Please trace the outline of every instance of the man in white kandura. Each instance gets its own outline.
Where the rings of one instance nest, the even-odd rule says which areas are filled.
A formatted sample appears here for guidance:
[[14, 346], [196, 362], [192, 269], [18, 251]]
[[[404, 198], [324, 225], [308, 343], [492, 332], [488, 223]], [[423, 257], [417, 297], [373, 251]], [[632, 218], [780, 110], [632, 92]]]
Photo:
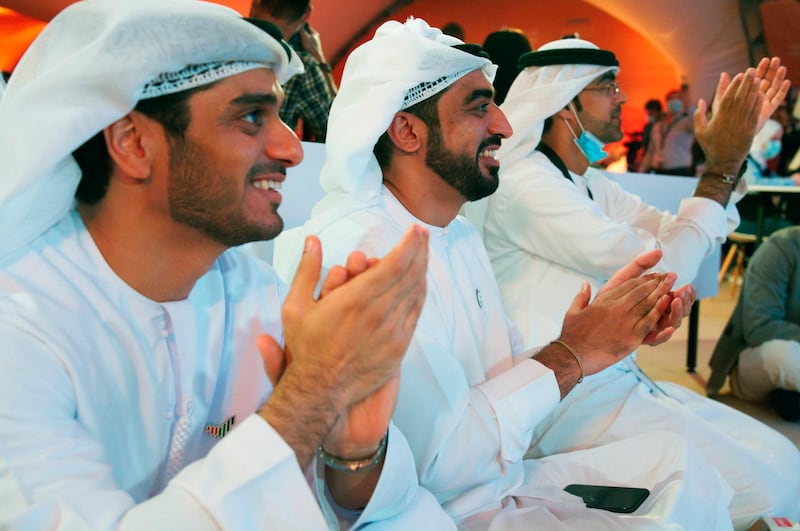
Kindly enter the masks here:
[[[621, 139], [620, 108], [626, 98], [616, 81], [618, 66], [614, 54], [581, 39], [561, 39], [520, 58], [525, 67], [514, 82], [503, 107], [516, 134], [500, 150], [501, 165], [499, 190], [488, 200], [483, 235], [507, 312], [524, 334], [526, 346], [541, 344], [558, 336], [571, 294], [587, 281], [595, 291], [622, 265], [644, 252], [659, 248], [664, 255], [653, 271], [676, 271], [680, 292], [694, 289], [690, 286], [702, 261], [739, 221], [734, 203], [745, 189], [738, 176], [756, 131], [782, 99], [788, 87], [777, 58], [732, 79], [723, 74], [716, 92], [711, 121], [706, 120], [706, 103], [699, 101], [695, 131], [706, 156], [705, 172], [698, 180], [694, 196], [683, 200], [677, 214], [657, 210], [589, 166], [601, 156], [603, 144]], [[541, 456], [603, 445], [654, 429], [678, 433], [713, 465], [737, 492], [729, 509], [735, 528], [747, 528], [760, 514], [795, 514], [800, 506], [800, 453], [789, 440], [755, 419], [675, 384], [651, 382], [631, 356], [586, 381], [566, 398], [535, 430], [530, 456]]]
[[293, 286], [289, 290], [267, 265], [228, 248], [252, 240], [273, 238], [282, 228], [279, 188], [287, 169], [302, 160], [301, 143], [277, 116], [283, 96], [279, 84], [298, 70], [298, 60], [284, 43], [223, 6], [193, 0], [81, 1], [66, 9], [49, 23], [21, 60], [0, 104], [0, 229], [0, 529], [156, 529], [185, 530], [322, 529], [342, 526], [451, 529], [455, 526], [430, 493], [419, 488], [412, 455], [401, 432], [388, 424], [396, 401], [400, 364], [424, 301], [428, 232], [411, 227], [394, 250], [377, 262], [355, 252], [325, 279], [320, 298], [314, 296], [321, 265], [320, 241], [309, 237]]
[[[317, 234], [324, 243], [328, 264], [345, 257], [348, 246], [379, 256], [385, 254], [409, 226], [420, 223], [430, 231], [430, 258], [425, 306], [404, 361], [398, 406], [393, 419], [410, 443], [420, 479], [463, 529], [653, 529], [671, 526], [692, 529], [730, 529], [727, 506], [732, 493], [726, 482], [678, 434], [655, 431], [602, 447], [541, 459], [524, 459], [535, 427], [582, 378], [608, 367], [644, 341], [655, 344], [669, 338], [690, 299], [671, 297], [674, 274], [643, 275], [661, 256], [657, 249], [636, 259], [607, 284], [590, 306], [588, 287], [576, 295], [557, 342], [525, 352], [517, 332], [505, 318], [497, 286], [477, 230], [457, 213], [465, 201], [488, 195], [497, 187], [497, 148], [513, 131], [493, 100], [492, 79], [495, 68], [476, 45], [467, 45], [413, 18], [406, 23], [388, 22], [378, 29], [374, 38], [350, 54], [330, 118], [326, 161], [320, 181], [327, 194], [314, 208], [310, 221], [276, 239], [276, 270], [290, 276], [307, 233]], [[582, 500], [561, 490], [569, 483], [595, 483], [649, 488], [652, 493], [633, 514], [619, 514], [585, 507]]]

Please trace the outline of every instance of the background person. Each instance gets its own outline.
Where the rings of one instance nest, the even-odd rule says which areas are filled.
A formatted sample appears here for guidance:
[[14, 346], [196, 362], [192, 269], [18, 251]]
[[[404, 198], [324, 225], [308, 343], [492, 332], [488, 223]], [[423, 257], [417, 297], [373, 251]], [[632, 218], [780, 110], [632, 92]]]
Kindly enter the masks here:
[[276, 24], [286, 40], [296, 36], [300, 46], [296, 51], [306, 70], [290, 79], [283, 88], [286, 96], [280, 113], [281, 119], [296, 131], [301, 130], [303, 139], [324, 142], [326, 138], [328, 115], [332, 101], [337, 91], [330, 64], [326, 61], [319, 33], [306, 23], [313, 9], [310, 0], [253, 0], [250, 16]]
[[691, 176], [696, 175], [693, 163], [692, 146], [695, 140], [693, 120], [684, 104], [685, 97], [681, 91], [673, 90], [665, 96], [666, 108], [660, 119], [651, 129], [649, 148], [645, 152], [641, 165], [641, 172], [653, 171], [660, 174]]
[[712, 370], [706, 389], [710, 397], [717, 394], [729, 375], [733, 395], [747, 401], [768, 401], [781, 417], [790, 421], [800, 420], [800, 227], [788, 227], [775, 232], [759, 246], [749, 261], [736, 308], [718, 341], [709, 363]]
[[495, 91], [494, 100], [497, 105], [502, 105], [509, 88], [519, 72], [518, 60], [521, 55], [531, 50], [530, 42], [522, 30], [516, 29], [502, 29], [489, 34], [484, 41], [483, 48], [493, 63], [497, 65], [497, 70], [493, 84]]

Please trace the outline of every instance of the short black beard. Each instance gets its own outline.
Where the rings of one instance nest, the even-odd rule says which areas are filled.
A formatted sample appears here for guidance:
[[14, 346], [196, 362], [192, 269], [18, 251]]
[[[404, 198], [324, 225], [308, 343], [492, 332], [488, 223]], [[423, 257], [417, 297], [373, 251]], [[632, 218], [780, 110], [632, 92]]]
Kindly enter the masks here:
[[497, 168], [492, 168], [488, 177], [482, 174], [478, 161], [478, 154], [486, 147], [492, 145], [500, 145], [501, 138], [494, 136], [481, 143], [474, 158], [456, 154], [450, 151], [443, 145], [441, 131], [438, 125], [429, 126], [427, 147], [426, 164], [455, 189], [468, 201], [476, 201], [492, 194], [497, 190], [499, 181]]
[[[239, 199], [225, 183], [224, 177], [211, 175], [202, 152], [191, 140], [184, 139], [170, 142], [170, 177], [168, 185], [168, 197], [172, 219], [200, 231], [215, 241], [227, 247], [232, 247], [255, 241], [270, 240], [276, 237], [283, 229], [283, 221], [278, 215], [275, 207], [276, 221], [268, 226], [262, 226], [249, 222], [240, 208]], [[264, 168], [255, 167], [248, 172], [247, 181], [254, 175], [258, 174]]]

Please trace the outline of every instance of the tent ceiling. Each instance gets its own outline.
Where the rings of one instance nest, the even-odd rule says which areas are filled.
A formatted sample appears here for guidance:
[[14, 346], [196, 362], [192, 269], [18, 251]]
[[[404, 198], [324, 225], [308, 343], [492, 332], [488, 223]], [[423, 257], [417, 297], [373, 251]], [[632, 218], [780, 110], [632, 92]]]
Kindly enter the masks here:
[[[678, 76], [686, 76], [698, 94], [711, 94], [720, 71], [739, 71], [748, 65], [748, 57], [745, 37], [741, 27], [737, 0], [647, 0], [579, 0], [616, 18], [643, 36], [671, 62]], [[332, 58], [344, 56], [354, 36], [372, 33], [376, 21], [383, 20], [393, 13], [409, 11], [425, 18], [425, 13], [444, 7], [454, 14], [452, 18], [467, 26], [471, 21], [458, 18], [466, 11], [462, 0], [372, 0], [368, 2], [337, 0], [313, 0], [314, 10], [311, 21], [322, 34], [327, 53]], [[517, 9], [481, 9], [482, 22], [495, 21], [494, 27], [511, 26], [525, 28], [536, 27], [537, 21], [524, 19], [525, 3], [512, 2]], [[577, 27], [590, 25], [591, 21], [578, 18], [572, 20]], [[543, 4], [551, 3], [561, 9], [564, 2], [552, 0]], [[483, 39], [476, 36], [472, 40]]]

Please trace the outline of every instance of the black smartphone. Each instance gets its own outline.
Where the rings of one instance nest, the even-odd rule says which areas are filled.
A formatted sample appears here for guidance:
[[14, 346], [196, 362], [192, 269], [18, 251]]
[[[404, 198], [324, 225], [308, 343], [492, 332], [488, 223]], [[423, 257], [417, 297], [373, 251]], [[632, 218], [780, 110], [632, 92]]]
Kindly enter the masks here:
[[630, 513], [634, 511], [642, 504], [649, 494], [647, 489], [639, 488], [595, 485], [577, 484], [571, 484], [563, 489], [570, 494], [580, 496], [588, 508], [596, 508], [618, 513]]

